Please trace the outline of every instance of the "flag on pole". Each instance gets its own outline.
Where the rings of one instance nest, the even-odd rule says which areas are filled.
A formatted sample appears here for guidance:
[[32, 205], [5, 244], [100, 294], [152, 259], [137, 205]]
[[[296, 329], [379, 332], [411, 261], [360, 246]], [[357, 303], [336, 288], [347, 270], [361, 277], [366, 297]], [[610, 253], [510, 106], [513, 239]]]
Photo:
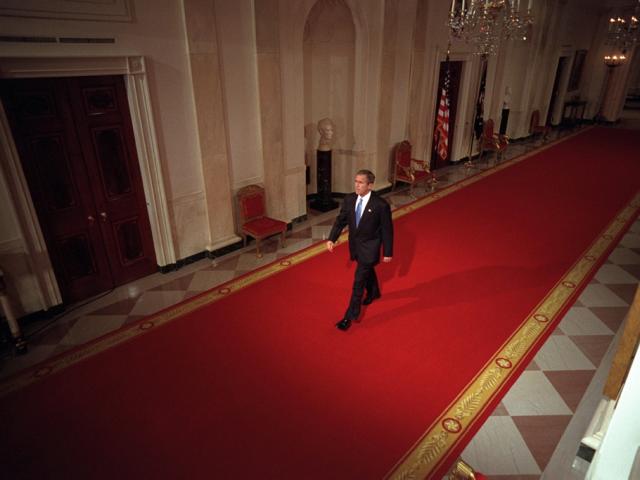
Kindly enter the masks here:
[[483, 115], [484, 117], [484, 101], [486, 84], [487, 66], [487, 59], [486, 55], [483, 55], [481, 61], [480, 83], [476, 105], [476, 110], [474, 128], [476, 138], [479, 139], [482, 133], [484, 126]]
[[438, 155], [443, 161], [447, 159], [448, 153], [449, 119], [450, 111], [448, 94], [450, 86], [450, 80], [449, 59], [447, 55], [445, 76], [439, 102], [434, 135], [434, 145]]

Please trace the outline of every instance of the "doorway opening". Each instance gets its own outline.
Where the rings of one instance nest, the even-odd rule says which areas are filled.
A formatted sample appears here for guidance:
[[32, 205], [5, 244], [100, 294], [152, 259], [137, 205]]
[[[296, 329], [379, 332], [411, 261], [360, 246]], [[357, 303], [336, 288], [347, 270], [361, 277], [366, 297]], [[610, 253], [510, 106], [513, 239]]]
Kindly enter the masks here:
[[547, 117], [545, 125], [553, 125], [552, 120], [557, 107], [556, 103], [560, 95], [560, 83], [566, 64], [568, 57], [559, 57], [553, 85], [552, 92], [547, 113]]

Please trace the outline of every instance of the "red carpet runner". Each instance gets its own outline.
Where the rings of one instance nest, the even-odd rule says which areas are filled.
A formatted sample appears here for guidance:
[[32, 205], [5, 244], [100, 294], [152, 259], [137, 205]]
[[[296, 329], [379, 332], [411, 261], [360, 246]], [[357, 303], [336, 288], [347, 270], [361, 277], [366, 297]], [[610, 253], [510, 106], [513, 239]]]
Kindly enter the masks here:
[[636, 132], [594, 128], [521, 161], [517, 160], [399, 210], [396, 220], [396, 249], [393, 264], [379, 266], [384, 297], [365, 309], [362, 321], [345, 334], [335, 328], [349, 297], [353, 272], [344, 242], [335, 255], [320, 253], [322, 244], [166, 311], [4, 383], [0, 400], [1, 463], [9, 478], [326, 478], [336, 479], [417, 478], [442, 475], [598, 267], [640, 208], [640, 144]]

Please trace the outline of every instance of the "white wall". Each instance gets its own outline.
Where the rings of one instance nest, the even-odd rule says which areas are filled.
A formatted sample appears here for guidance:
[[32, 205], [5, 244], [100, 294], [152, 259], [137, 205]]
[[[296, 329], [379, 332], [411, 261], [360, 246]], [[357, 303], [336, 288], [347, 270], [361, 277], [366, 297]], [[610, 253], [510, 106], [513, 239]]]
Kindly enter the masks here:
[[43, 308], [43, 300], [39, 293], [40, 289], [24, 244], [24, 239], [21, 234], [19, 224], [14, 211], [8, 207], [12, 204], [4, 172], [0, 168], [0, 205], [2, 205], [2, 215], [0, 215], [0, 264], [13, 306], [16, 310], [13, 314], [19, 316]]
[[640, 458], [640, 417], [638, 413], [638, 406], [640, 402], [640, 355], [636, 354], [632, 363], [612, 417], [601, 444], [596, 453], [590, 465], [586, 476], [587, 480], [631, 479], [638, 478], [638, 463], [635, 469], [634, 476], [630, 475], [635, 459]]
[[630, 63], [631, 65], [631, 69], [629, 85], [629, 91], [634, 93], [636, 95], [640, 94], [640, 56], [635, 54], [633, 59]]
[[[10, 17], [0, 17], [0, 30], [5, 35], [81, 36], [86, 37], [115, 37], [115, 44], [34, 44], [0, 43], [0, 57], [97, 56], [113, 56], [144, 55], [147, 61], [147, 68], [160, 150], [160, 155], [167, 185], [167, 193], [175, 224], [177, 257], [183, 257], [203, 250], [206, 236], [206, 224], [194, 220], [191, 212], [202, 211], [204, 203], [202, 174], [197, 146], [197, 132], [193, 107], [193, 98], [187, 58], [181, 3], [170, 0], [136, 0], [135, 5], [135, 22], [107, 22]], [[15, 232], [0, 232], [0, 243], [7, 235], [12, 236]]]
[[233, 191], [252, 183], [260, 183], [264, 180], [262, 144], [260, 128], [260, 112], [258, 102], [258, 84], [253, 4], [252, 0], [239, 0], [232, 2], [221, 0], [215, 0], [216, 20], [221, 56], [221, 69], [223, 73], [225, 107], [227, 115], [227, 126], [229, 137], [229, 157], [231, 165]]
[[[205, 210], [202, 173], [193, 105], [193, 95], [186, 48], [181, 2], [171, 1], [136, 0], [134, 21], [123, 22], [29, 18], [0, 16], [0, 30], [4, 35], [23, 36], [115, 37], [115, 44], [66, 44], [0, 43], [0, 57], [83, 57], [143, 55], [146, 61], [147, 75], [156, 129], [160, 160], [163, 172], [177, 259], [202, 251], [206, 245], [208, 223], [204, 217]], [[16, 212], [3, 208], [0, 233], [0, 255], [12, 255], [10, 274], [14, 283], [22, 286], [21, 297], [30, 291], [37, 294], [20, 299], [19, 309], [24, 313], [49, 307], [39, 295], [37, 286], [27, 285], [34, 273], [27, 259], [13, 255], [16, 250], [28, 251], [15, 220]], [[0, 183], [0, 197], [7, 197], [9, 193], [4, 183]], [[24, 1], [21, 6], [29, 7], [30, 2]]]

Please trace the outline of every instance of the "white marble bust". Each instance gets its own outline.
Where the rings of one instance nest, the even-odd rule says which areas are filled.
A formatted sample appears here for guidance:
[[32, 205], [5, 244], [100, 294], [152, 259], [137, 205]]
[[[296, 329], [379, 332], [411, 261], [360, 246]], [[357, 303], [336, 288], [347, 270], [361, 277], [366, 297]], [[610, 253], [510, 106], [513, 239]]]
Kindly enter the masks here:
[[335, 125], [332, 120], [328, 118], [324, 118], [319, 121], [317, 125], [318, 131], [320, 134], [320, 138], [317, 150], [320, 151], [331, 151], [334, 140], [335, 129]]
[[511, 87], [507, 86], [505, 89], [505, 92], [503, 100], [503, 109], [510, 109], [510, 107], [512, 92]]

